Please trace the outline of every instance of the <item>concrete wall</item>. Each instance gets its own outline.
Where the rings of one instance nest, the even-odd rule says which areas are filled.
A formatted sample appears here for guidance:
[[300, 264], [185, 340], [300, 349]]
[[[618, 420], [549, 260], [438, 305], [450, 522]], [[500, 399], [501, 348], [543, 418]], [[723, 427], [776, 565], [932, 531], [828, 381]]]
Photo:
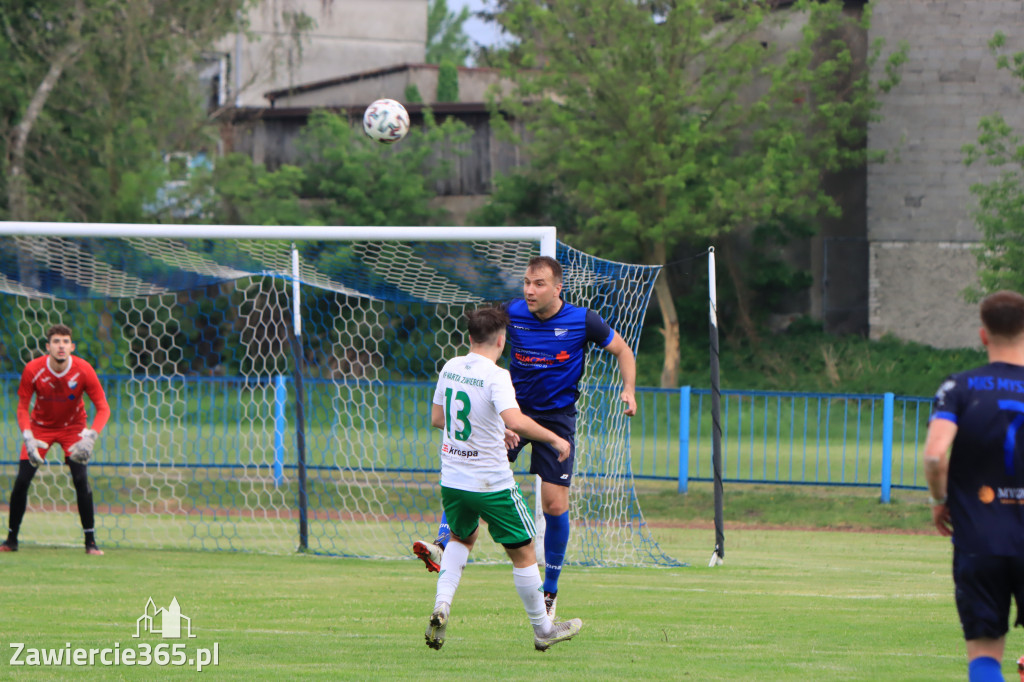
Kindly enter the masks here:
[[[263, 0], [249, 14], [251, 39], [246, 36], [230, 36], [218, 45], [218, 50], [227, 56], [232, 69], [228, 78], [229, 102], [243, 106], [265, 106], [264, 92], [407, 62], [419, 63], [425, 60], [428, 0]], [[284, 17], [287, 12], [301, 12], [312, 18], [316, 25], [298, 44], [289, 33]]]
[[1000, 111], [1017, 130], [1024, 130], [1024, 111], [1019, 82], [1005, 71], [998, 71], [986, 44], [998, 30], [1006, 33], [1011, 50], [1020, 50], [1024, 36], [1024, 3], [1020, 0], [876, 0], [870, 3], [873, 10], [871, 39], [884, 38], [888, 54], [903, 40], [909, 45], [909, 60], [902, 70], [902, 84], [882, 98], [881, 121], [870, 124], [869, 144], [872, 149], [889, 150], [889, 161], [868, 167], [867, 225], [870, 250], [870, 336], [876, 339], [888, 334], [945, 348], [977, 346], [977, 305], [964, 302], [962, 290], [976, 281], [976, 263], [969, 249], [980, 238], [970, 215], [975, 205], [969, 185], [995, 176], [991, 169], [964, 167], [962, 145], [978, 141], [977, 123], [982, 116]]

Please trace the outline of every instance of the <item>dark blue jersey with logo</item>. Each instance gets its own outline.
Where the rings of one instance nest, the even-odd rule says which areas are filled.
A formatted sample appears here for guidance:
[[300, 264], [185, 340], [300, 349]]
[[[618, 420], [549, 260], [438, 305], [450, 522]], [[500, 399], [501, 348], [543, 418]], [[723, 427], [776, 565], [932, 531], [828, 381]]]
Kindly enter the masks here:
[[944, 419], [956, 423], [958, 428], [951, 450], [948, 481], [948, 501], [953, 529], [953, 541], [957, 548], [967, 552], [1003, 556], [1024, 556], [1024, 428], [1024, 367], [996, 362], [948, 377], [935, 395], [931, 419]]
[[574, 412], [576, 401], [579, 395], [578, 384], [584, 369], [588, 342], [604, 348], [614, 339], [614, 331], [596, 312], [563, 302], [560, 310], [551, 318], [541, 321], [529, 311], [525, 300], [515, 299], [507, 306], [510, 320], [507, 330], [507, 339], [511, 349], [509, 369], [519, 405], [526, 414], [558, 410]]

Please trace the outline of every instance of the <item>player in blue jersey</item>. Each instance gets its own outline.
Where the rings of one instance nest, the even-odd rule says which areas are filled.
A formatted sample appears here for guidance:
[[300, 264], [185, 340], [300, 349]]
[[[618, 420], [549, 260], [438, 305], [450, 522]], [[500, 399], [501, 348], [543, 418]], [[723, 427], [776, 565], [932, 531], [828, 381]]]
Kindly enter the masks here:
[[[529, 260], [523, 282], [523, 297], [508, 304], [509, 322], [507, 340], [511, 350], [509, 369], [521, 412], [572, 443], [572, 455], [561, 463], [552, 448], [543, 442], [532, 441], [530, 472], [541, 477], [541, 501], [546, 524], [544, 543], [545, 570], [544, 591], [549, 615], [554, 616], [560, 575], [569, 537], [569, 488], [572, 477], [575, 451], [576, 403], [579, 396], [578, 384], [582, 375], [589, 346], [593, 344], [613, 354], [617, 359], [622, 382], [620, 396], [626, 416], [635, 416], [635, 357], [627, 343], [595, 311], [574, 306], [562, 300], [562, 267], [556, 259], [542, 256]], [[413, 549], [431, 571], [437, 571], [449, 530], [443, 518], [435, 543], [415, 542]], [[512, 462], [529, 441], [521, 441], [510, 432], [506, 442], [510, 446], [509, 458]]]
[[583, 623], [579, 618], [554, 624], [546, 610], [533, 542], [535, 528], [531, 514], [522, 497], [506, 454], [505, 438], [509, 430], [547, 444], [563, 459], [570, 456], [569, 442], [520, 413], [509, 373], [495, 364], [504, 349], [508, 319], [505, 309], [483, 308], [466, 314], [471, 345], [469, 354], [450, 359], [440, 371], [431, 409], [431, 425], [444, 431], [440, 449], [442, 501], [452, 527], [450, 542], [442, 556], [433, 611], [425, 633], [426, 645], [439, 650], [444, 644], [451, 606], [471, 550], [479, 534], [480, 518], [484, 519], [493, 541], [502, 544], [513, 563], [514, 583], [533, 627], [535, 649], [543, 651], [580, 633]]
[[925, 475], [930, 489], [933, 521], [940, 534], [952, 538], [955, 600], [966, 643], [970, 682], [1003, 680], [1001, 669], [1012, 599], [1018, 604], [1015, 624], [1024, 626], [1024, 459], [1024, 357], [1024, 295], [1002, 290], [987, 296], [980, 305], [981, 323], [980, 338], [987, 351], [989, 364], [949, 376], [936, 392], [923, 455]]

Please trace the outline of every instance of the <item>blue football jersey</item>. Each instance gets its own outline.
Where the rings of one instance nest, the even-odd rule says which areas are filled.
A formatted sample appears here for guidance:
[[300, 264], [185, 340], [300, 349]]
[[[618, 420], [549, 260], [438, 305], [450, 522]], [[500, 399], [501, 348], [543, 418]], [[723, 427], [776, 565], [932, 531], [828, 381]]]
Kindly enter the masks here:
[[931, 419], [944, 419], [956, 423], [958, 428], [950, 454], [948, 484], [948, 501], [953, 529], [953, 543], [965, 552], [1002, 556], [1024, 556], [1024, 431], [1020, 428], [1024, 423], [1024, 367], [996, 362], [972, 370], [951, 375], [940, 387], [934, 399]]
[[573, 410], [579, 394], [578, 384], [583, 372], [589, 342], [604, 348], [614, 339], [614, 331], [596, 312], [563, 302], [560, 310], [551, 318], [541, 321], [529, 311], [525, 300], [515, 299], [507, 306], [510, 320], [507, 330], [507, 339], [511, 352], [509, 370], [520, 407], [527, 414], [557, 410]]

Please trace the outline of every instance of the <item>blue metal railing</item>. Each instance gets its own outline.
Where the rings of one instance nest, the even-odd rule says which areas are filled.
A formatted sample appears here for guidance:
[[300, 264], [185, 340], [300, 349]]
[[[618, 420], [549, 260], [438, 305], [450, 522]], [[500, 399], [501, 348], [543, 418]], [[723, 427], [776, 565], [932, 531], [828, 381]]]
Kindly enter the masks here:
[[[929, 413], [930, 398], [875, 394], [844, 394], [728, 390], [722, 391], [722, 433], [723, 476], [727, 482], [878, 487], [882, 502], [890, 502], [892, 489], [926, 489], [926, 484], [918, 465]], [[677, 481], [677, 490], [687, 492], [690, 481], [712, 481], [710, 431], [709, 390], [686, 387], [679, 389], [638, 388], [639, 410], [631, 425], [631, 459], [634, 478]]]
[[[723, 477], [727, 482], [878, 487], [882, 502], [890, 502], [892, 489], [926, 489], [918, 461], [926, 429], [930, 399], [882, 394], [843, 394], [724, 390], [721, 409]], [[113, 412], [96, 465], [131, 466], [140, 461], [182, 467], [240, 468], [266, 465], [278, 483], [294, 463], [292, 427], [294, 391], [289, 376], [265, 379], [178, 377], [139, 380], [124, 376], [101, 376]], [[363, 466], [353, 455], [336, 451], [350, 432], [387, 441], [387, 458], [368, 464], [378, 470], [429, 472], [438, 468], [432, 448], [435, 434], [428, 427], [432, 381], [374, 382], [350, 381], [341, 390], [329, 380], [307, 380], [307, 439], [311, 469]], [[679, 389], [638, 388], [639, 411], [630, 423], [630, 471], [635, 478], [676, 481], [678, 492], [686, 492], [691, 481], [712, 481], [709, 390], [686, 387]], [[0, 407], [8, 425], [0, 434], [7, 462], [16, 458], [21, 439], [15, 421], [19, 376], [0, 373]], [[375, 431], [370, 435], [345, 412], [348, 407], [374, 410]], [[139, 421], [172, 422], [174, 433], [146, 434]], [[528, 465], [528, 458], [519, 458], [517, 471]], [[598, 437], [588, 447], [601, 447]]]

